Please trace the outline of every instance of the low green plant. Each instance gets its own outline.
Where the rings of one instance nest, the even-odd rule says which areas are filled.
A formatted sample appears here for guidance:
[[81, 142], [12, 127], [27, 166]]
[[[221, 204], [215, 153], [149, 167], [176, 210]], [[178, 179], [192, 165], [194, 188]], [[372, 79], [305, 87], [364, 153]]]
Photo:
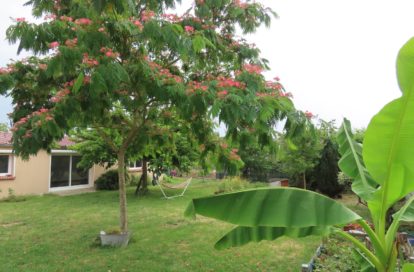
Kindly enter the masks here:
[[[97, 190], [118, 190], [119, 188], [119, 184], [118, 171], [116, 170], [110, 170], [100, 176], [95, 182], [95, 185]], [[128, 174], [126, 174], [125, 179], [127, 183], [130, 179], [130, 178]]]
[[265, 187], [269, 185], [267, 183], [263, 183], [255, 182], [252, 183], [247, 180], [240, 177], [231, 177], [220, 181], [217, 189], [214, 194], [219, 194], [238, 191], [241, 190], [250, 188]]
[[[397, 74], [402, 96], [390, 102], [373, 117], [365, 133], [363, 146], [354, 140], [349, 120], [345, 119], [338, 135], [339, 150], [342, 156], [338, 166], [344, 173], [353, 179], [352, 190], [363, 200], [367, 202], [374, 228], [359, 215], [340, 203], [315, 192], [292, 188], [259, 189], [194, 199], [186, 210], [186, 215], [194, 217], [196, 213], [238, 225], [216, 243], [216, 248], [223, 248], [242, 245], [252, 241], [274, 240], [282, 236], [301, 237], [334, 233], [350, 241], [355, 247], [363, 271], [392, 272], [400, 268], [404, 271], [414, 271], [414, 264], [406, 263], [399, 257], [397, 237], [397, 232], [402, 222], [414, 222], [414, 196], [409, 196], [414, 190], [414, 47], [414, 37], [400, 49], [397, 60]], [[372, 247], [368, 248], [360, 241], [342, 229], [343, 225], [351, 222], [358, 223], [370, 238]], [[391, 223], [387, 224], [388, 214], [394, 204], [408, 196], [408, 198], [400, 209], [393, 214]]]
[[[27, 200], [25, 196], [17, 196], [15, 193], [14, 189], [10, 188], [8, 188], [8, 196], [2, 199], [1, 201], [6, 202], [19, 202]], [[0, 191], [1, 193], [1, 189]]]

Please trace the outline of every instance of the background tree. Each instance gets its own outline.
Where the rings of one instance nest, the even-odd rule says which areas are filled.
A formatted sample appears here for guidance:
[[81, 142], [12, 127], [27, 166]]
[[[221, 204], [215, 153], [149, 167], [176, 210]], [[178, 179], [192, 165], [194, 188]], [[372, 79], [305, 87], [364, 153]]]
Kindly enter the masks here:
[[295, 111], [278, 80], [267, 82], [261, 73], [267, 66], [267, 61], [259, 57], [259, 50], [242, 39], [234, 36], [237, 27], [244, 33], [254, 32], [261, 24], [269, 25], [273, 12], [258, 3], [225, 0], [215, 1], [197, 1], [181, 16], [165, 13], [166, 9], [174, 8], [178, 1], [168, 0], [133, 1], [129, 0], [54, 1], [50, 0], [32, 0], [27, 3], [32, 6], [34, 17], [45, 17], [45, 22], [39, 24], [29, 23], [23, 18], [17, 18], [15, 23], [7, 31], [7, 38], [12, 43], [19, 42], [18, 51], [31, 50], [34, 56], [13, 63], [0, 71], [0, 93], [11, 96], [15, 107], [12, 116], [14, 124], [13, 146], [16, 153], [25, 158], [41, 149], [51, 150], [54, 141], [60, 139], [74, 128], [94, 129], [116, 156], [119, 169], [120, 225], [121, 232], [127, 232], [127, 212], [125, 184], [125, 163], [129, 147], [133, 144], [135, 150], [145, 150], [154, 135], [165, 136], [167, 128], [159, 127], [154, 123], [171, 107], [183, 120], [187, 120], [198, 140], [203, 143], [211, 131], [210, 120], [217, 118], [226, 125], [228, 137], [234, 142], [244, 140], [240, 138], [241, 132], [251, 132], [249, 140], [267, 144], [274, 135], [273, 126], [286, 112]]
[[308, 171], [312, 169], [318, 162], [321, 155], [320, 153], [323, 147], [322, 143], [315, 127], [311, 122], [312, 115], [307, 112], [300, 117], [306, 120], [305, 125], [301, 130], [300, 134], [293, 138], [288, 137], [290, 134], [285, 134], [280, 137], [278, 141], [280, 148], [278, 159], [280, 163], [281, 171], [289, 176], [290, 181], [293, 185], [305, 188], [307, 188], [307, 180], [306, 176]]
[[7, 132], [9, 129], [7, 124], [5, 123], [0, 123], [0, 132]]
[[339, 169], [338, 164], [340, 156], [336, 139], [337, 131], [334, 120], [330, 121], [326, 121], [319, 119], [317, 126], [317, 135], [322, 146], [321, 154], [314, 168], [309, 170], [310, 189], [316, 190], [331, 197], [337, 196], [344, 190], [344, 186], [339, 183], [338, 179]]

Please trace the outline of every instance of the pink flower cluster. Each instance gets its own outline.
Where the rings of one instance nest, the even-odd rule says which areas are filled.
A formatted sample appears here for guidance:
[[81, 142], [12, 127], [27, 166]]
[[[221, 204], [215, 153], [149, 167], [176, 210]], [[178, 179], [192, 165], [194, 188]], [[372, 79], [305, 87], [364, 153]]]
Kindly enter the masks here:
[[87, 75], [85, 76], [84, 77], [83, 83], [85, 84], [89, 84], [91, 80], [91, 77]]
[[56, 93], [56, 95], [51, 98], [50, 101], [54, 103], [58, 103], [59, 102], [65, 97], [69, 94], [70, 94], [70, 90], [65, 88], [65, 89], [62, 90]]
[[306, 118], [310, 119], [314, 117], [313, 113], [308, 111], [304, 111], [306, 112], [304, 113]]
[[244, 2], [241, 2], [241, 0], [233, 0], [233, 4], [238, 7], [244, 9], [245, 9], [250, 5]]
[[114, 59], [119, 57], [119, 53], [115, 52], [110, 48], [102, 47], [100, 50], [100, 52], [105, 54], [105, 56], [110, 58], [114, 58]]
[[18, 22], [26, 22], [26, 18], [22, 17], [18, 18], [16, 18], [15, 21]]
[[218, 77], [217, 80], [219, 81], [217, 85], [217, 87], [223, 88], [224, 87], [233, 87], [242, 89], [245, 88], [245, 84], [243, 82], [235, 81], [234, 79], [230, 78], [222, 77]]
[[71, 22], [73, 21], [73, 18], [72, 17], [64, 16], [60, 16], [60, 20], [62, 21]]
[[184, 81], [183, 80], [180, 76], [174, 75], [171, 73], [169, 69], [164, 68], [160, 65], [154, 62], [148, 60], [148, 58], [146, 58], [147, 63], [152, 71], [155, 73], [157, 78], [163, 80], [164, 83], [171, 82], [171, 80], [175, 82], [176, 83], [181, 83]]
[[[13, 132], [18, 130], [21, 126], [25, 124], [32, 118], [36, 116], [43, 117], [44, 115], [44, 119], [47, 121], [49, 121], [53, 120], [53, 116], [51, 114], [49, 109], [43, 108], [38, 109], [40, 110], [35, 111], [27, 116], [22, 118], [17, 122], [14, 125], [11, 129]], [[26, 134], [23, 136], [26, 138], [30, 138], [32, 135], [31, 130], [27, 130]], [[42, 121], [40, 120], [39, 120], [35, 123], [37, 126], [41, 126], [42, 125]]]
[[282, 89], [282, 85], [278, 82], [270, 81], [266, 81], [265, 85], [267, 89], [268, 88], [274, 90], [280, 90]]
[[1, 67], [0, 68], [0, 75], [7, 74], [8, 74], [14, 71], [14, 68], [10, 67], [5, 68]]
[[142, 31], [143, 27], [144, 27], [142, 23], [137, 19], [131, 19], [132, 23], [136, 26], [137, 26], [140, 31]]
[[179, 16], [175, 14], [162, 14], [161, 16], [165, 19], [171, 22], [175, 22], [174, 23], [182, 21], [182, 17]]
[[40, 63], [38, 66], [40, 70], [46, 70], [48, 66], [48, 65], [44, 63]]
[[143, 10], [141, 17], [141, 21], [146, 22], [150, 20], [155, 16], [155, 12], [151, 10], [145, 10], [144, 12]]
[[293, 94], [291, 92], [283, 93], [285, 92], [280, 92], [280, 96], [283, 97], [293, 98]]
[[245, 64], [243, 67], [244, 70], [251, 74], [261, 74], [263, 70], [263, 68], [261, 66], [252, 64]]
[[60, 45], [59, 42], [55, 41], [50, 43], [49, 44], [49, 48], [53, 49], [59, 46]]
[[65, 45], [70, 48], [72, 48], [76, 46], [78, 41], [78, 39], [76, 38], [72, 39], [69, 39], [65, 41]]
[[223, 99], [228, 95], [228, 91], [227, 90], [224, 90], [217, 92], [217, 96], [219, 99]]
[[44, 18], [44, 20], [50, 20], [48, 19], [53, 20], [54, 20], [58, 17], [54, 14], [48, 14], [50, 15], [46, 15]]
[[194, 93], [195, 91], [199, 91], [206, 92], [208, 90], [208, 86], [204, 85], [201, 84], [203, 83], [196, 81], [190, 81], [187, 86], [187, 87], [186, 91], [187, 95]]
[[184, 28], [186, 32], [190, 34], [194, 32], [194, 27], [186, 25]]
[[75, 22], [74, 20], [75, 24], [80, 25], [90, 25], [92, 24], [92, 20], [91, 20], [87, 18], [78, 18], [80, 19], [76, 19]]
[[231, 160], [239, 160], [241, 159], [239, 155], [237, 154], [238, 150], [239, 149], [232, 149], [229, 154], [228, 159]]
[[89, 57], [88, 53], [84, 53], [83, 56], [83, 58], [82, 63], [86, 64], [89, 67], [93, 67], [99, 65], [99, 63], [96, 59], [90, 58]]

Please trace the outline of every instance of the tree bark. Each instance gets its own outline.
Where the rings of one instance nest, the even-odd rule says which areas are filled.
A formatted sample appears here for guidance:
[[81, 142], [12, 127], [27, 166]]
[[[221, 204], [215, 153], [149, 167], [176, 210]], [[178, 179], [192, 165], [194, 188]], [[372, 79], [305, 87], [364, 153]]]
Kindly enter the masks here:
[[120, 215], [120, 228], [122, 233], [126, 233], [128, 231], [127, 212], [126, 188], [125, 183], [125, 150], [120, 150], [118, 153], [118, 167], [119, 189], [119, 193]]
[[303, 186], [305, 190], [307, 186], [306, 181], [306, 175], [304, 171], [302, 175], [303, 181]]
[[144, 194], [146, 194], [148, 190], [148, 175], [147, 160], [144, 158], [142, 162], [142, 174], [138, 183], [135, 193], [135, 195], [138, 195], [139, 193]]

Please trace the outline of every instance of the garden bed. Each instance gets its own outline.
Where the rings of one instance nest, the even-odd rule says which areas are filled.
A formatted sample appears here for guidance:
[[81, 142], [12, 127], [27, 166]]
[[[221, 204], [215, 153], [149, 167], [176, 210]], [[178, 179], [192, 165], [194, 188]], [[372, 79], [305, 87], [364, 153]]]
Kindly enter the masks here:
[[354, 257], [352, 249], [353, 247], [351, 243], [338, 237], [333, 236], [328, 238], [319, 256], [315, 258], [314, 263], [314, 272], [330, 272], [335, 271], [348, 272], [359, 271], [359, 266]]

